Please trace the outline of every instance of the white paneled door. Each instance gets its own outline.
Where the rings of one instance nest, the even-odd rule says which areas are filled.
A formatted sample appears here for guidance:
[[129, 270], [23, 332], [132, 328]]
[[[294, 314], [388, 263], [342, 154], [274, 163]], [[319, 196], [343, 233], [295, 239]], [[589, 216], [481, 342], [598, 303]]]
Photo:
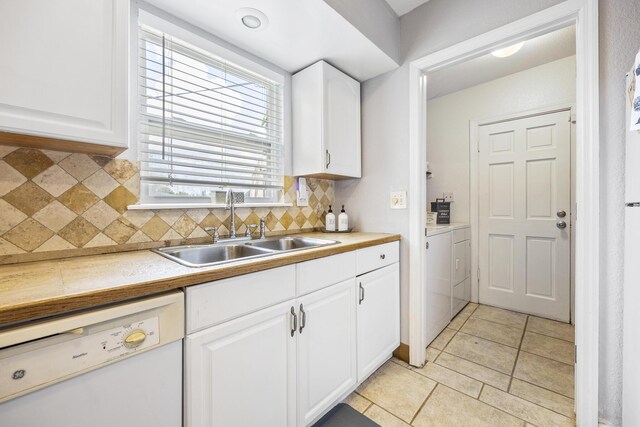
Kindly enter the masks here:
[[569, 322], [570, 318], [570, 203], [570, 110], [480, 126], [478, 163], [479, 177], [479, 297], [481, 303]]

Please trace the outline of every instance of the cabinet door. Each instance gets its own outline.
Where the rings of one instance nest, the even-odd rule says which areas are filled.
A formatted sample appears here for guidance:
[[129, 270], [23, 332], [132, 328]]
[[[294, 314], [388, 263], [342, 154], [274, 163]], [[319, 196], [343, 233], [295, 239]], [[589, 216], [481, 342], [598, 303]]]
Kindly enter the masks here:
[[361, 178], [361, 163], [360, 84], [355, 80], [329, 65], [325, 63], [324, 86], [325, 94], [324, 117], [324, 140], [326, 155], [325, 172], [329, 174]]
[[296, 426], [296, 335], [291, 333], [293, 325], [291, 310], [295, 304], [292, 300], [190, 335], [186, 339], [185, 408], [185, 425], [190, 426], [242, 427], [251, 426]]
[[340, 283], [298, 299], [298, 304], [300, 323], [298, 339], [298, 426], [306, 426], [312, 422], [356, 384], [356, 294], [355, 278]]
[[357, 278], [358, 286], [357, 329], [358, 381], [361, 382], [383, 363], [400, 344], [399, 282], [399, 263], [394, 264], [361, 276]]
[[468, 241], [462, 241], [454, 244], [454, 255], [452, 267], [453, 267], [452, 277], [453, 277], [452, 285], [456, 285], [463, 281], [467, 276], [467, 259]]
[[4, 131], [126, 148], [128, 139], [128, 92], [129, 12], [130, 4], [128, 0], [22, 0], [0, 2], [0, 72], [0, 130]]
[[451, 232], [446, 232], [440, 234], [429, 236], [427, 240], [429, 247], [426, 253], [427, 260], [425, 304], [426, 306], [426, 340], [429, 344], [444, 329], [451, 319], [451, 302], [452, 242]]

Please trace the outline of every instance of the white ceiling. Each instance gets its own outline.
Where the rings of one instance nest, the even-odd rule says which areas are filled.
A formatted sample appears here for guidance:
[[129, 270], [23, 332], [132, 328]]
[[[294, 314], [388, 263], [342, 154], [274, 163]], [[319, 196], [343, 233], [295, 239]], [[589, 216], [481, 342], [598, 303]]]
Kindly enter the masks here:
[[427, 2], [429, 0], [386, 0], [387, 4], [388, 3], [398, 16], [401, 16], [409, 12], [419, 6]]
[[570, 26], [526, 41], [520, 51], [510, 57], [498, 58], [489, 54], [436, 71], [428, 74], [428, 98], [431, 99], [468, 88], [483, 83], [573, 55], [576, 51], [575, 40], [575, 26]]
[[[151, 4], [265, 60], [270, 62], [289, 72], [296, 72], [321, 59], [327, 61], [359, 81], [363, 81], [394, 69], [398, 66], [395, 62], [337, 12], [322, 0], [169, 0], [146, 0]], [[252, 31], [243, 26], [236, 15], [236, 9], [250, 7], [260, 10], [268, 17], [269, 23], [266, 29], [259, 31]]]

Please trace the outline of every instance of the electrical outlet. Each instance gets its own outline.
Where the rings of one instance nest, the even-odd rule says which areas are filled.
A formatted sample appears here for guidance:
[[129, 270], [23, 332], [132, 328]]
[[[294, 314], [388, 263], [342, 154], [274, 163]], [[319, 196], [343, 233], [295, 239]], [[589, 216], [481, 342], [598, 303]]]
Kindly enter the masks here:
[[442, 194], [444, 195], [445, 202], [454, 202], [454, 193], [452, 192], [446, 192]]
[[390, 209], [407, 209], [407, 200], [406, 191], [391, 191], [390, 194]]

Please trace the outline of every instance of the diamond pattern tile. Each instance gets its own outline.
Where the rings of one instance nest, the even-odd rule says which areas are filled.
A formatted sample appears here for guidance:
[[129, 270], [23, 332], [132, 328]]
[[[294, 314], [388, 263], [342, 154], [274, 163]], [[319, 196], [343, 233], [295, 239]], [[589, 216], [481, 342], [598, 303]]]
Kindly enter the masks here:
[[64, 239], [78, 248], [82, 247], [100, 232], [95, 226], [82, 217], [78, 217], [70, 223], [58, 233]]
[[53, 165], [54, 163], [50, 158], [39, 150], [27, 148], [20, 148], [4, 156], [4, 161], [18, 171], [27, 178], [31, 179]]
[[108, 194], [104, 199], [106, 203], [119, 213], [122, 214], [126, 211], [128, 206], [137, 203], [137, 198], [128, 190], [124, 186], [119, 186]]
[[54, 198], [48, 193], [34, 183], [29, 181], [18, 187], [4, 196], [4, 200], [27, 215], [31, 216], [32, 215], [52, 202]]
[[87, 178], [99, 169], [101, 167], [86, 154], [72, 154], [59, 162], [59, 166], [76, 179], [81, 181]]
[[58, 201], [55, 200], [33, 215], [33, 218], [53, 231], [57, 232], [65, 226], [75, 218], [76, 214]]
[[79, 183], [61, 195], [58, 199], [61, 203], [77, 214], [81, 214], [95, 204], [100, 198], [97, 196], [81, 183]]
[[[0, 237], [0, 256], [22, 254], [26, 252], [53, 252], [76, 248], [92, 248], [128, 244], [142, 244], [153, 241], [171, 240], [184, 242], [190, 239], [207, 239], [211, 235], [203, 230], [207, 227], [219, 227], [221, 236], [228, 235], [230, 226], [230, 211], [221, 209], [127, 210], [129, 206], [137, 203], [140, 195], [140, 178], [138, 165], [128, 160], [44, 150], [0, 146]], [[309, 177], [310, 207], [296, 207], [296, 177], [283, 177], [284, 190], [279, 202], [292, 203], [292, 207], [237, 208], [235, 221], [237, 234], [244, 234], [248, 224], [258, 224], [265, 217], [267, 232], [306, 230], [322, 226], [326, 209], [333, 200], [333, 182]]]
[[76, 184], [78, 181], [65, 171], [58, 165], [54, 165], [32, 179], [34, 182], [53, 196], [58, 197]]
[[54, 235], [53, 231], [49, 230], [49, 229], [33, 219], [29, 218], [8, 232], [3, 235], [3, 238], [26, 251], [33, 251]]
[[16, 188], [27, 181], [27, 178], [19, 172], [4, 161], [0, 160], [0, 196], [3, 196]]

